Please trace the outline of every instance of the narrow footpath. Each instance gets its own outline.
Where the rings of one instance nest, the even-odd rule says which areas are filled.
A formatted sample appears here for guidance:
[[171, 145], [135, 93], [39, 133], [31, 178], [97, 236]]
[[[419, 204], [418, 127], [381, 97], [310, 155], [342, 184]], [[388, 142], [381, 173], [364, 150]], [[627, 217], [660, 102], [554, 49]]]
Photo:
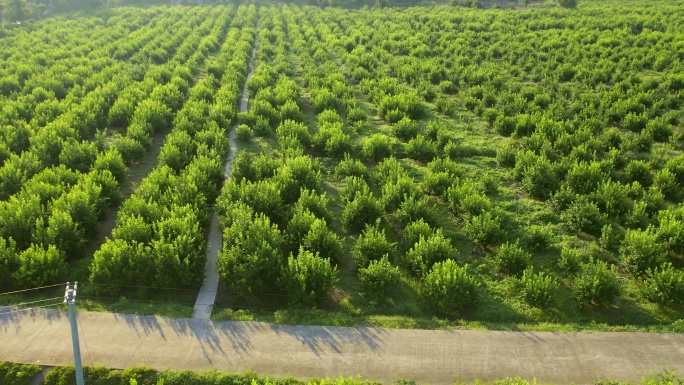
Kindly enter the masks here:
[[[218, 255], [222, 245], [222, 236], [219, 217], [217, 212], [213, 212], [207, 240], [207, 250], [205, 260], [205, 267], [204, 280], [195, 303], [193, 311], [193, 318], [205, 320], [209, 320], [211, 316], [217, 293], [219, 280], [218, 265]], [[249, 99], [249, 91], [246, 85], [254, 74], [254, 62], [259, 42], [256, 34], [254, 47], [249, 61], [248, 72], [240, 103], [240, 112], [246, 112], [248, 107]], [[230, 170], [237, 152], [236, 133], [237, 124], [231, 128], [229, 135], [229, 140], [230, 150], [228, 158], [224, 166], [224, 180], [228, 179], [230, 175]], [[259, 23], [257, 20], [256, 29], [257, 34], [259, 29]]]
[[[559, 333], [537, 332], [392, 330], [373, 327], [349, 328], [306, 326], [285, 326], [252, 322], [215, 322], [198, 319], [177, 319], [80, 311], [78, 315], [81, 353], [84, 364], [121, 368], [144, 365], [158, 369], [218, 370], [231, 372], [252, 370], [261, 375], [278, 376], [294, 376], [302, 379], [360, 375], [362, 379], [390, 384], [400, 378], [436, 385], [451, 384], [458, 380], [472, 383], [475, 379], [491, 380], [517, 376], [543, 384], [593, 384], [596, 380], [640, 381], [642, 377], [668, 369], [684, 375], [684, 334], [629, 333]], [[0, 360], [50, 366], [73, 364], [68, 313], [55, 310], [38, 309], [5, 314], [10, 308], [4, 307], [0, 317]]]

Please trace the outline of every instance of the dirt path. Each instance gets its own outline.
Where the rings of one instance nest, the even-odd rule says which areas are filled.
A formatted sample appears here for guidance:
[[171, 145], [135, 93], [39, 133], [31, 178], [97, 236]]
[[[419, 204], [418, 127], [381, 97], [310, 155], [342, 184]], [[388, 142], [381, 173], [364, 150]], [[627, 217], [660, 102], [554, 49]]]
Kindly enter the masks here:
[[[205, 320], [209, 320], [215, 301], [218, 289], [219, 275], [217, 267], [218, 259], [218, 254], [222, 245], [222, 236], [218, 214], [214, 212], [211, 222], [207, 242], [207, 250], [205, 258], [205, 277], [194, 306], [193, 313], [193, 318]], [[236, 134], [236, 125], [231, 128], [229, 135], [230, 151], [227, 161], [224, 166], [224, 179], [229, 178], [231, 168], [237, 151]], [[249, 69], [246, 82], [250, 80], [255, 70], [254, 61], [258, 44], [258, 36], [257, 34], [249, 65]], [[240, 112], [247, 111], [249, 100], [249, 91], [245, 85], [243, 89], [240, 105]], [[258, 33], [259, 23], [257, 20], [256, 30]]]
[[[609, 379], [637, 382], [643, 377], [666, 368], [684, 374], [684, 334], [625, 333], [571, 333], [476, 331], [439, 331], [303, 326], [286, 326], [249, 322], [214, 322], [196, 319], [170, 319], [162, 317], [123, 315], [109, 313], [79, 312], [82, 363], [86, 365], [100, 364], [115, 368], [143, 365], [161, 369], [175, 369], [239, 371], [253, 370], [262, 375], [308, 378], [317, 377], [355, 376], [388, 384], [400, 378], [412, 379], [419, 383], [452, 384], [458, 379], [468, 382], [518, 376], [528, 379], [536, 378], [539, 383], [592, 384], [597, 380]], [[39, 309], [0, 316], [0, 360], [45, 365], [73, 365], [68, 316], [64, 311]], [[6, 313], [8, 308], [0, 308], [0, 313]]]
[[127, 177], [121, 184], [122, 200], [120, 204], [107, 210], [103, 218], [99, 221], [98, 234], [93, 240], [89, 241], [85, 248], [84, 254], [88, 260], [88, 265], [93, 254], [105, 243], [106, 239], [111, 237], [112, 232], [116, 225], [116, 221], [120, 207], [137, 189], [144, 178], [155, 168], [158, 163], [158, 157], [166, 137], [171, 131], [171, 127], [169, 127], [153, 135], [152, 139], [152, 143], [149, 149], [138, 162], [129, 166], [127, 172]]

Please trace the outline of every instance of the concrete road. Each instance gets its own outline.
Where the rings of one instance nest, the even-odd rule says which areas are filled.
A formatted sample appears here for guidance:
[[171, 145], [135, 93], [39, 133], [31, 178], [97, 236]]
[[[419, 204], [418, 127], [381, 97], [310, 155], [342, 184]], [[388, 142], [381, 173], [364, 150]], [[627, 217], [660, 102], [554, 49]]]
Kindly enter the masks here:
[[[198, 294], [193, 311], [193, 318], [208, 320], [210, 319], [217, 293], [219, 280], [218, 263], [218, 257], [222, 244], [222, 234], [218, 212], [214, 212], [211, 222], [207, 240], [207, 251], [205, 257], [205, 270], [203, 284]], [[230, 129], [229, 138], [229, 145], [230, 149], [228, 158], [223, 166], [224, 172], [224, 181], [230, 177], [230, 171], [237, 152], [237, 140], [236, 133], [237, 123]], [[255, 60], [257, 49], [259, 45], [259, 40], [257, 35], [248, 66], [248, 73], [245, 84], [251, 79], [255, 71]], [[244, 85], [240, 105], [240, 112], [246, 112], [249, 104], [249, 89]], [[258, 19], [256, 25], [256, 30], [259, 30], [260, 23]]]
[[[100, 364], [115, 368], [143, 365], [161, 369], [176, 369], [238, 371], [253, 370], [261, 375], [298, 377], [302, 378], [347, 376], [390, 383], [399, 378], [413, 379], [420, 383], [450, 384], [458, 379], [471, 382], [476, 379], [491, 380], [515, 376], [531, 379], [535, 376], [540, 383], [588, 384], [601, 379], [636, 381], [650, 372], [668, 368], [684, 375], [684, 334], [616, 333], [531, 333], [527, 332], [391, 330], [372, 327], [354, 328], [287, 326], [248, 322], [214, 322], [197, 319], [170, 319], [162, 317], [121, 315], [109, 313], [81, 312], [78, 316], [84, 365]], [[37, 310], [0, 315], [0, 360], [47, 365], [73, 364], [68, 313], [53, 310]]]

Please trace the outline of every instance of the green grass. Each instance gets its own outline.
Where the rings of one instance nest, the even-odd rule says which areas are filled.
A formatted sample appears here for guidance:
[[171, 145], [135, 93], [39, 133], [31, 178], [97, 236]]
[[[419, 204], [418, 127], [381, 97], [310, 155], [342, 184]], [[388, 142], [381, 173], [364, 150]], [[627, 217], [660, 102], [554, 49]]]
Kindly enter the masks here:
[[401, 315], [354, 315], [347, 313], [329, 311], [317, 309], [284, 309], [273, 312], [256, 310], [222, 308], [217, 307], [212, 315], [212, 321], [242, 321], [265, 322], [286, 325], [310, 325], [348, 327], [363, 327], [369, 325], [393, 329], [413, 329], [436, 330], [458, 329], [479, 330], [543, 332], [639, 332], [680, 333], [684, 332], [684, 320], [680, 320], [668, 325], [612, 325], [598, 322], [574, 323], [556, 323], [552, 322], [534, 323], [517, 323], [452, 320], [435, 317], [413, 317]]

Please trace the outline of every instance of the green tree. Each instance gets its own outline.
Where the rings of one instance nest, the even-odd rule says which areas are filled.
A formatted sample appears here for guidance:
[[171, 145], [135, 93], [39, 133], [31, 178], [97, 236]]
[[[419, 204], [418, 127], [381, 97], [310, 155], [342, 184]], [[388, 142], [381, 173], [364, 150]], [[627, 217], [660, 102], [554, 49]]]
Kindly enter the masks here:
[[581, 273], [575, 278], [574, 285], [574, 293], [575, 297], [579, 302], [584, 303], [603, 304], [612, 303], [621, 292], [621, 284], [614, 265], [608, 266], [605, 262], [591, 258], [588, 263], [581, 264]]
[[559, 286], [555, 278], [543, 272], [535, 273], [533, 268], [529, 267], [523, 271], [521, 279], [524, 290], [524, 299], [530, 304], [542, 308], [547, 307], [553, 304], [555, 297], [555, 293]]
[[351, 250], [351, 254], [354, 260], [355, 265], [357, 269], [365, 268], [373, 261], [379, 260], [385, 256], [388, 256], [395, 250], [396, 244], [387, 240], [384, 231], [379, 229], [379, 223], [376, 223], [375, 226], [367, 225], [366, 227], [356, 240]]
[[26, 0], [3, 0], [1, 4], [2, 6], [3, 21], [6, 23], [10, 23], [16, 21], [24, 21], [26, 18], [27, 4]]
[[402, 262], [407, 271], [416, 276], [423, 276], [429, 272], [434, 264], [449, 259], [455, 258], [458, 252], [456, 248], [452, 246], [451, 241], [445, 238], [440, 228], [428, 237], [421, 237], [405, 255]]
[[329, 259], [332, 264], [337, 265], [341, 262], [344, 252], [342, 241], [334, 232], [329, 229], [325, 220], [317, 218], [311, 225], [309, 232], [303, 237], [302, 244], [306, 250], [318, 255], [322, 258]]
[[467, 264], [462, 267], [451, 259], [444, 260], [446, 261], [436, 263], [424, 278], [422, 291], [427, 303], [438, 312], [447, 315], [452, 315], [457, 311], [465, 308], [476, 303], [478, 296], [477, 291], [479, 284], [476, 278], [467, 272], [468, 268]]
[[642, 283], [642, 291], [645, 297], [651, 301], [656, 303], [667, 304], [675, 303], [679, 304], [684, 303], [684, 271], [676, 268], [670, 263], [666, 263], [658, 267], [647, 270], [646, 278]]
[[45, 248], [37, 245], [32, 245], [27, 249], [18, 255], [19, 265], [18, 269], [12, 273], [12, 275], [19, 288], [25, 288], [43, 286], [59, 282], [65, 275], [67, 266], [65, 262], [64, 254], [55, 247], [57, 246], [51, 245]]
[[531, 255], [520, 248], [518, 242], [514, 243], [508, 242], [502, 245], [496, 253], [494, 259], [500, 271], [509, 274], [518, 274], [523, 272], [531, 262]]
[[234, 290], [244, 293], [270, 291], [274, 288], [274, 284], [280, 275], [280, 271], [284, 261], [281, 251], [283, 243], [283, 237], [279, 229], [263, 214], [254, 214], [244, 210], [238, 211], [233, 211], [230, 226], [224, 229], [224, 246], [219, 255], [219, 271], [224, 281]]
[[667, 244], [659, 241], [657, 233], [651, 228], [645, 231], [628, 229], [620, 249], [620, 255], [634, 275], [641, 275], [650, 269], [654, 269], [664, 263], [667, 257]]
[[288, 295], [288, 300], [291, 304], [295, 304], [308, 306], [323, 303], [330, 290], [338, 280], [337, 268], [331, 266], [330, 261], [301, 248], [296, 258], [291, 254], [286, 263], [278, 280], [279, 287]]
[[380, 203], [374, 198], [370, 192], [362, 192], [357, 194], [353, 200], [345, 205], [342, 215], [342, 222], [346, 229], [353, 231], [360, 231], [368, 224], [374, 223], [377, 219], [381, 217], [383, 212]]
[[362, 268], [358, 270], [359, 279], [362, 288], [367, 295], [372, 298], [385, 299], [389, 294], [396, 287], [399, 282], [400, 274], [398, 267], [393, 266], [386, 255], [379, 260], [375, 260], [371, 261], [368, 267]]

